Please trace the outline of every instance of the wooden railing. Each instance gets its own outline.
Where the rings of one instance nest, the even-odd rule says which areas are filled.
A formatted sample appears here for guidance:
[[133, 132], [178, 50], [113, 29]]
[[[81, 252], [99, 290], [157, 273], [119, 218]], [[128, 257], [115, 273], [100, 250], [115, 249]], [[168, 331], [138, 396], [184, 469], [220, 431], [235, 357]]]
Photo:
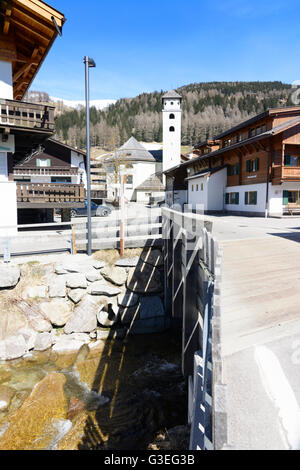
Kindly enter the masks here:
[[37, 204], [41, 207], [72, 207], [78, 204], [84, 204], [85, 198], [85, 192], [84, 185], [53, 183], [17, 183], [17, 202], [19, 207], [24, 206], [33, 207], [32, 204]]
[[47, 167], [43, 168], [37, 167], [17, 167], [15, 168], [14, 169], [14, 176], [29, 176], [33, 175], [50, 176], [77, 176], [78, 174], [78, 168], [76, 167], [72, 168], [66, 167], [67, 168], [57, 167]]
[[38, 130], [45, 132], [53, 133], [55, 129], [54, 116], [55, 107], [32, 103], [27, 103], [11, 100], [0, 99], [0, 125], [21, 127], [22, 128], [28, 128]]
[[295, 180], [299, 181], [300, 179], [300, 167], [275, 167], [273, 170], [273, 177], [276, 181], [283, 180], [288, 180], [292, 181]]

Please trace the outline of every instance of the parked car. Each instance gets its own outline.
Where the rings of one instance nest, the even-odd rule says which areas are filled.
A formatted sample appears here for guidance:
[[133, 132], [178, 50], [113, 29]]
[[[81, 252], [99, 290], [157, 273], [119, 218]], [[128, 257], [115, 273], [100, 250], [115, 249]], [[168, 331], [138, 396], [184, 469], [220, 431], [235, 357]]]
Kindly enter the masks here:
[[[91, 204], [91, 213], [92, 217], [96, 216], [101, 217], [106, 217], [111, 214], [112, 210], [111, 208], [105, 205], [98, 205], [92, 201]], [[84, 207], [76, 208], [72, 208], [71, 211], [71, 217], [73, 218], [79, 216], [84, 217], [88, 215], [87, 206], [87, 200], [85, 200]], [[56, 212], [61, 213], [61, 209]]]

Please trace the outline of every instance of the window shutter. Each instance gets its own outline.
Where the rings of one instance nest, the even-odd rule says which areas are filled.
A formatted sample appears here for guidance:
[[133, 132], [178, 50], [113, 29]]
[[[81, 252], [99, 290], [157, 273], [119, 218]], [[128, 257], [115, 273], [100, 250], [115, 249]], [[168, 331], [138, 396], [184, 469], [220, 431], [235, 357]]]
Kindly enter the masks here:
[[226, 193], [225, 200], [225, 201], [228, 206], [229, 202], [229, 193]]
[[256, 191], [252, 194], [254, 194], [254, 200], [253, 204], [256, 205], [257, 205], [257, 192]]
[[255, 161], [255, 168], [256, 166], [255, 171], [257, 171], [259, 170], [259, 159], [258, 157]]
[[249, 193], [247, 192], [245, 192], [245, 205], [248, 205], [248, 199]]
[[251, 162], [252, 161], [248, 160], [246, 162], [246, 172], [249, 173], [250, 173], [250, 166]]
[[235, 204], [238, 205], [239, 205], [239, 193], [236, 193], [235, 198]]
[[235, 174], [239, 175], [240, 173], [240, 166], [239, 162], [236, 166], [237, 169], [237, 173]]
[[228, 166], [227, 169], [227, 176], [231, 176], [231, 166]]
[[284, 190], [283, 193], [283, 205], [288, 205], [288, 191]]

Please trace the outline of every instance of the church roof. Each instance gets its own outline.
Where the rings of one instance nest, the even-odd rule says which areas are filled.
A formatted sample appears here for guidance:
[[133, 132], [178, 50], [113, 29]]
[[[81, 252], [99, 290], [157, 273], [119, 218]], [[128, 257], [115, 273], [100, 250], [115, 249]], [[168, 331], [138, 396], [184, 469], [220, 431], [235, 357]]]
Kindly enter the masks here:
[[178, 94], [175, 90], [170, 90], [172, 91], [169, 91], [162, 96], [163, 99], [168, 98], [172, 98], [176, 99], [180, 98], [181, 100], [182, 96]]
[[150, 191], [162, 192], [165, 191], [165, 187], [162, 181], [162, 174], [163, 173], [160, 172], [153, 174], [136, 188], [137, 190]]
[[132, 136], [120, 149], [115, 152], [112, 156], [105, 159], [105, 162], [112, 162], [116, 160], [122, 161], [135, 162], [139, 161], [144, 162], [156, 162], [155, 156], [151, 153], [141, 144]]

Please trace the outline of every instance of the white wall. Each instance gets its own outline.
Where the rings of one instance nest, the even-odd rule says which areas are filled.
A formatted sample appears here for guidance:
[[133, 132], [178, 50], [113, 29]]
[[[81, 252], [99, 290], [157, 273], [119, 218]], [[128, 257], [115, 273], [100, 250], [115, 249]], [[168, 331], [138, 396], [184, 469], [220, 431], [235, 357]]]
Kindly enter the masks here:
[[[84, 162], [84, 156], [74, 151], [71, 151], [71, 167], [76, 167], [80, 168], [85, 171], [84, 172], [82, 176], [82, 180], [85, 187], [86, 189], [87, 187], [87, 177], [86, 170]], [[76, 176], [78, 177], [72, 177], [72, 183], [75, 184], [80, 184], [80, 175]]]
[[[180, 164], [181, 162], [181, 120], [182, 118], [181, 103], [180, 99], [173, 99], [164, 99], [163, 116], [163, 170], [164, 172], [171, 168]], [[170, 127], [175, 127], [175, 132], [170, 132]], [[170, 114], [174, 114], [175, 119], [170, 119]]]
[[[16, 234], [17, 232], [17, 210], [16, 187], [16, 183], [12, 182], [0, 182], [0, 201], [2, 201], [0, 205], [0, 237], [4, 237]], [[1, 229], [1, 227], [13, 227], [9, 229]]]
[[12, 66], [11, 62], [3, 61], [0, 60], [0, 98], [7, 99], [13, 99], [13, 90], [12, 71]]
[[[203, 205], [204, 211], [208, 210], [208, 176], [199, 176], [201, 177], [194, 178], [188, 181], [188, 203], [193, 207], [191, 208], [196, 209], [196, 206], [200, 204]], [[196, 189], [198, 184], [198, 190]], [[194, 190], [191, 189], [194, 188]]]
[[8, 181], [8, 170], [7, 153], [5, 152], [0, 152], [0, 182], [4, 182]]
[[280, 186], [274, 186], [270, 183], [269, 190], [269, 214], [272, 215], [282, 215], [283, 213], [283, 191], [288, 190], [293, 190], [300, 191], [300, 183], [299, 183], [287, 182], [289, 183], [284, 183]]
[[[266, 203], [266, 184], [262, 183], [263, 184], [258, 184], [237, 186], [227, 187], [226, 189], [226, 193], [239, 193], [239, 205], [225, 204], [225, 209], [228, 211], [240, 211], [258, 213], [265, 213]], [[254, 192], [252, 191], [257, 191], [257, 205], [245, 205], [245, 192], [250, 192], [248, 191]]]
[[207, 211], [224, 211], [224, 196], [225, 190], [227, 183], [227, 168], [225, 168], [213, 174], [208, 178], [207, 191], [208, 192], [207, 197]]

